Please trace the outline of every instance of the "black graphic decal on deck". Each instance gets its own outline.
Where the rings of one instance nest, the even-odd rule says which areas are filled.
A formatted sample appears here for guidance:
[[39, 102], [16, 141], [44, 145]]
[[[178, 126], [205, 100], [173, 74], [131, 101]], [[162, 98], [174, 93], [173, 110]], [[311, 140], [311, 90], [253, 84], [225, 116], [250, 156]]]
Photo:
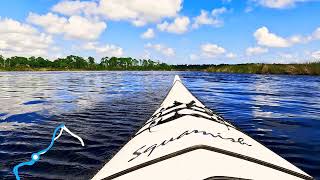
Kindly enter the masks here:
[[141, 155], [149, 153], [148, 154], [147, 156], [149, 156], [158, 148], [162, 146], [162, 147], [167, 145], [168, 143], [173, 142], [180, 139], [185, 136], [187, 136], [191, 134], [199, 134], [205, 136], [209, 136], [213, 138], [217, 138], [222, 140], [229, 141], [233, 143], [236, 143], [242, 145], [251, 146], [253, 146], [245, 142], [243, 138], [236, 138], [223, 136], [221, 133], [216, 133], [216, 134], [204, 131], [198, 130], [189, 130], [185, 131], [176, 137], [172, 137], [169, 139], [163, 141], [159, 144], [154, 144], [150, 146], [144, 145], [137, 149], [133, 154], [134, 157], [127, 161], [129, 162], [137, 158]]
[[[195, 101], [191, 101], [191, 102], [186, 104], [179, 102], [175, 101], [173, 105], [166, 108], [161, 108], [158, 113], [154, 114], [144, 125], [145, 128], [141, 130], [137, 133], [134, 135], [136, 136], [148, 130], [150, 133], [152, 128], [157, 126], [177, 119], [186, 116], [192, 116], [194, 117], [207, 119], [221, 124], [225, 125], [227, 129], [231, 128], [235, 128], [235, 127], [228, 123], [221, 117], [213, 112], [209, 109], [205, 107], [196, 106]], [[179, 112], [186, 109], [194, 112], [185, 114]], [[172, 116], [165, 118], [162, 117], [174, 113]]]

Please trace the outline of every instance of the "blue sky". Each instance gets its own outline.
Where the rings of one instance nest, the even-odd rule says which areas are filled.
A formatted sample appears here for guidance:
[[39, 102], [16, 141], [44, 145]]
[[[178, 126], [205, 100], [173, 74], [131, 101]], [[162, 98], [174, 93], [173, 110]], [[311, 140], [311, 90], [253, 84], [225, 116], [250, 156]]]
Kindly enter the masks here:
[[52, 59], [72, 54], [83, 56], [93, 56], [98, 60], [104, 56], [129, 56], [137, 58], [150, 58], [172, 64], [198, 64], [243, 63], [258, 62], [281, 63], [312, 61], [320, 58], [320, 1], [316, 0], [202, 0], [195, 1], [171, 0], [93, 0], [89, 1], [71, 0], [11, 0], [1, 2], [0, 11], [0, 53], [6, 57], [15, 55], [32, 56], [44, 56]]

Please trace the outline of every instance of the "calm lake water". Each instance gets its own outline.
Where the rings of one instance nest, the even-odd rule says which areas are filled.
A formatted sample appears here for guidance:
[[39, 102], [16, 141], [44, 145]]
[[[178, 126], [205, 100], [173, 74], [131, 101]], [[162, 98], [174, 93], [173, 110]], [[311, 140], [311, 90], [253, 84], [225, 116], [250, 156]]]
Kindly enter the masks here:
[[222, 74], [199, 72], [8, 72], [0, 72], [0, 179], [14, 179], [12, 168], [18, 163], [30, 160], [31, 154], [47, 147], [50, 142], [54, 128], [64, 122], [68, 128], [83, 138], [86, 147], [81, 146], [77, 140], [65, 133], [54, 145], [34, 166], [20, 168], [20, 176], [24, 179], [89, 179], [109, 160], [130, 137], [151, 115], [157, 109], [170, 87], [175, 74], [179, 74], [186, 85], [206, 106], [220, 113], [223, 117], [231, 122], [260, 142], [314, 177], [320, 180], [320, 76], [310, 76], [266, 75], [232, 74]]

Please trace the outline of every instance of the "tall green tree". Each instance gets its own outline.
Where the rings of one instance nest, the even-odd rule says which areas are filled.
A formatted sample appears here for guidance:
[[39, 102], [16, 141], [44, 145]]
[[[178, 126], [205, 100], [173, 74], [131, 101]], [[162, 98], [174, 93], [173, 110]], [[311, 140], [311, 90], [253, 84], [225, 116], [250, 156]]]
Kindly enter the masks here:
[[90, 65], [94, 65], [95, 63], [95, 59], [94, 58], [90, 56], [89, 58], [88, 56], [88, 60]]
[[1, 54], [0, 56], [0, 67], [6, 68], [5, 67], [5, 59]]

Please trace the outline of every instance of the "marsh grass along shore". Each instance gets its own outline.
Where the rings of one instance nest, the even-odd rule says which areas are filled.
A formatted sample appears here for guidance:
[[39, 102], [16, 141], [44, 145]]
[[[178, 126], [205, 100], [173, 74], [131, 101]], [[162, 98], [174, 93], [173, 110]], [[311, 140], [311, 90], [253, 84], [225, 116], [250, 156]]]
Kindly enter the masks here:
[[64, 58], [59, 58], [53, 61], [39, 57], [28, 57], [30, 58], [16, 56], [8, 58], [5, 58], [0, 55], [0, 71], [83, 71], [97, 71], [112, 70], [135, 71], [147, 71], [151, 70], [160, 71], [201, 71], [212, 72], [235, 73], [269, 74], [283, 74], [306, 75], [320, 75], [320, 61], [311, 63], [291, 64], [265, 64], [261, 63], [241, 64], [227, 65], [229, 64], [213, 65], [209, 64], [205, 65], [171, 65], [148, 59], [136, 59], [129, 57], [103, 57], [99, 63], [96, 63], [94, 58], [90, 57], [86, 59], [79, 56], [70, 55]]
[[[202, 69], [203, 71], [212, 72], [234, 73], [240, 73], [261, 74], [282, 74], [303, 75], [320, 75], [320, 62], [313, 62], [313, 63], [291, 64], [260, 64], [262, 63], [256, 64], [240, 64], [230, 65], [226, 64], [216, 65], [208, 65], [204, 68]], [[195, 70], [198, 69], [196, 64], [194, 68], [192, 68], [193, 67], [189, 65], [189, 69], [193, 69]], [[181, 70], [183, 69], [182, 67]]]

